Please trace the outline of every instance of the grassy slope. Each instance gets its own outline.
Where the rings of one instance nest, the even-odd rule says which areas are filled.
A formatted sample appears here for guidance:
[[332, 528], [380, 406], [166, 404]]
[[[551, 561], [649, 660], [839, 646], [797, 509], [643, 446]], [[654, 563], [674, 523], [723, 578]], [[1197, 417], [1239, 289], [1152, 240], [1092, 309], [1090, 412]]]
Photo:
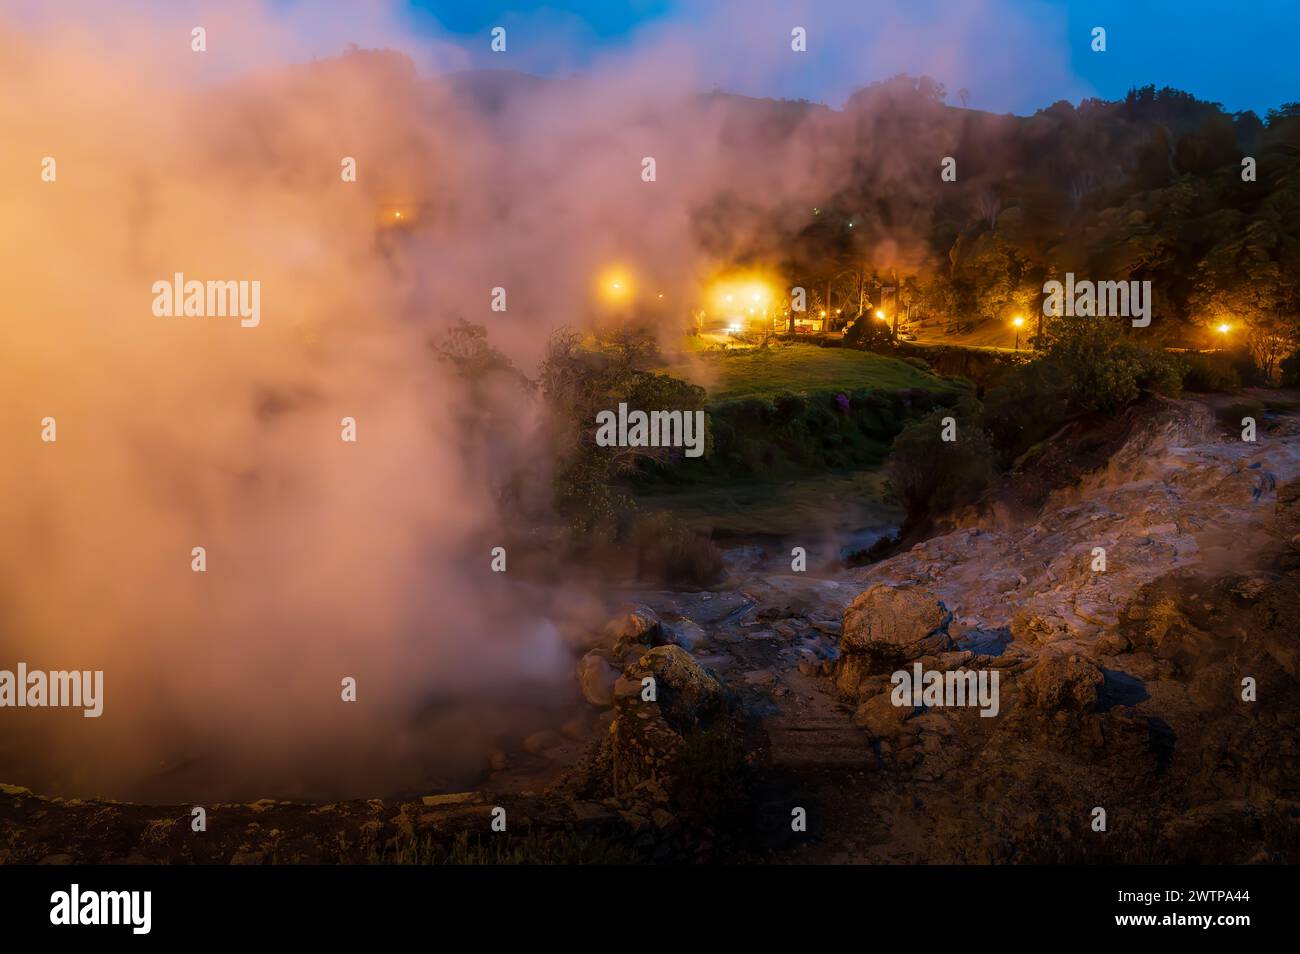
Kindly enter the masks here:
[[[640, 484], [635, 493], [647, 510], [669, 510], [698, 530], [785, 535], [852, 530], [902, 519], [886, 498], [883, 474], [877, 466], [886, 458], [901, 409], [887, 399], [873, 411], [858, 404], [864, 389], [888, 393], [906, 389], [921, 389], [950, 398], [962, 385], [916, 368], [902, 360], [851, 349], [793, 344], [779, 348], [681, 354], [660, 370], [705, 386], [712, 409], [719, 466], [682, 468], [674, 472], [677, 481], [689, 474], [690, 481]], [[741, 401], [756, 399], [770, 405], [776, 397], [791, 394], [803, 394], [810, 402], [798, 408], [760, 413], [739, 410]], [[841, 413], [829, 400], [837, 391], [855, 395], [852, 414]], [[770, 464], [762, 455], [770, 448], [777, 452]], [[729, 466], [738, 455], [744, 466]]]
[[814, 345], [794, 344], [787, 347], [700, 354], [692, 360], [679, 360], [662, 369], [672, 375], [704, 384], [714, 403], [752, 398], [769, 400], [781, 394], [868, 388], [887, 390], [919, 388], [936, 392], [950, 390], [952, 384], [899, 360], [867, 352], [843, 348], [822, 348]]

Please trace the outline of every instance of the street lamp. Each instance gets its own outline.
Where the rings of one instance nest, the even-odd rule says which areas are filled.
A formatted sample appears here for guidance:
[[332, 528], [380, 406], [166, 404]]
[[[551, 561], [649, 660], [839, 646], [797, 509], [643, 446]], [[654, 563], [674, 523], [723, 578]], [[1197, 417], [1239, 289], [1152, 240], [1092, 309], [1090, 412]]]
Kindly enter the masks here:
[[610, 266], [602, 271], [598, 278], [598, 292], [605, 302], [611, 305], [623, 305], [630, 301], [633, 291], [633, 284], [628, 272], [619, 266]]
[[1219, 339], [1219, 350], [1226, 350], [1228, 346], [1228, 339], [1229, 333], [1232, 329], [1230, 323], [1225, 321], [1217, 325], [1214, 330], [1216, 331]]
[[1012, 323], [1016, 330], [1015, 337], [1015, 350], [1019, 351], [1020, 335], [1020, 330], [1024, 323], [1024, 318], [1018, 315], [1013, 318]]

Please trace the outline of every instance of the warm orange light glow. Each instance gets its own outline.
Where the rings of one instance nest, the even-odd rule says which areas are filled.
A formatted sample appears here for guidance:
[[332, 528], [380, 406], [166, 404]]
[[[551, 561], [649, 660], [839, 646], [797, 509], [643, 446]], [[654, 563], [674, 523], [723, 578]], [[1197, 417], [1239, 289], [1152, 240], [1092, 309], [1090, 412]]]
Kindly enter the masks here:
[[1024, 320], [1023, 316], [1016, 315], [1012, 320], [1013, 325], [1018, 328], [1024, 325]]
[[387, 202], [378, 206], [376, 222], [378, 226], [385, 228], [413, 225], [419, 220], [418, 206], [409, 205], [404, 202]]
[[1221, 334], [1227, 334], [1230, 330], [1230, 325], [1226, 323], [1222, 323], [1217, 326], [1217, 331]]
[[757, 317], [765, 315], [772, 306], [775, 296], [773, 287], [767, 279], [754, 273], [720, 275], [706, 290], [706, 297], [715, 310], [731, 317], [744, 314]]
[[597, 287], [601, 298], [609, 304], [621, 304], [630, 300], [633, 289], [632, 283], [629, 273], [620, 266], [610, 266], [603, 271], [598, 279]]
[[875, 313], [875, 317], [880, 320], [886, 320], [886, 316], [883, 310], [877, 310]]

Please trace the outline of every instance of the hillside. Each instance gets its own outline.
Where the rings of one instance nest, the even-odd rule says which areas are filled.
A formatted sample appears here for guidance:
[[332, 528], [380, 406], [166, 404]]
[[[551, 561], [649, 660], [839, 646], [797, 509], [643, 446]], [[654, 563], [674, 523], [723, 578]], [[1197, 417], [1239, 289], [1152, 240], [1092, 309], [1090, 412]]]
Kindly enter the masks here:
[[[1148, 337], [1171, 345], [1219, 346], [1212, 329], [1227, 322], [1258, 351], [1259, 364], [1275, 363], [1297, 347], [1300, 276], [1300, 105], [1290, 103], [1262, 118], [1250, 112], [1231, 114], [1180, 89], [1145, 87], [1118, 101], [1057, 102], [1029, 116], [996, 115], [949, 105], [944, 87], [925, 77], [901, 76], [863, 88], [839, 111], [808, 102], [760, 99], [725, 93], [700, 94], [687, 109], [650, 110], [638, 120], [638, 137], [664, 144], [667, 163], [687, 160], [668, 144], [690, 140], [689, 155], [729, 170], [726, 181], [690, 200], [697, 249], [714, 260], [766, 264], [809, 291], [814, 311], [828, 297], [852, 316], [861, 295], [870, 305], [939, 319], [953, 332], [1039, 310], [1043, 283], [1068, 271], [1106, 281], [1150, 281], [1156, 304]], [[577, 80], [543, 81], [517, 74], [457, 74], [439, 81], [471, 109], [501, 116], [507, 97], [522, 111]]]

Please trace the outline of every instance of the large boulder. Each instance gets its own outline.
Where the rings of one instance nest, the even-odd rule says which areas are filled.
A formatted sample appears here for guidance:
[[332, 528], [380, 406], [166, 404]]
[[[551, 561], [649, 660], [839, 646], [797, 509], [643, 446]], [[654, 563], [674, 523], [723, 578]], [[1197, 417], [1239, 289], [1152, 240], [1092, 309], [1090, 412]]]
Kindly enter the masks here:
[[641, 657], [636, 666], [629, 669], [627, 675], [640, 683], [647, 675], [654, 678], [657, 704], [669, 723], [679, 732], [685, 732], [704, 724], [726, 711], [729, 697], [725, 688], [711, 671], [701, 666], [688, 652], [675, 645], [664, 645], [652, 649]]
[[851, 653], [864, 653], [882, 649], [899, 651], [909, 659], [916, 658], [926, 652], [943, 651], [948, 648], [947, 628], [952, 619], [952, 614], [941, 600], [925, 586], [896, 587], [883, 583], [877, 583], [859, 595], [845, 610], [840, 650]]
[[[698, 664], [690, 654], [675, 644], [653, 648], [626, 670], [614, 687], [616, 717], [610, 729], [615, 790], [625, 792], [644, 782], [667, 784], [673, 761], [688, 734], [713, 723], [730, 710], [730, 696], [712, 672]], [[654, 679], [654, 701], [647, 701], [642, 697], [646, 678]]]
[[840, 643], [840, 657], [835, 684], [842, 695], [851, 698], [857, 695], [859, 686], [864, 678], [875, 672], [890, 670], [904, 662], [950, 650], [954, 645], [947, 631], [953, 615], [932, 591], [923, 586], [897, 587], [878, 582], [855, 598], [845, 611]]

